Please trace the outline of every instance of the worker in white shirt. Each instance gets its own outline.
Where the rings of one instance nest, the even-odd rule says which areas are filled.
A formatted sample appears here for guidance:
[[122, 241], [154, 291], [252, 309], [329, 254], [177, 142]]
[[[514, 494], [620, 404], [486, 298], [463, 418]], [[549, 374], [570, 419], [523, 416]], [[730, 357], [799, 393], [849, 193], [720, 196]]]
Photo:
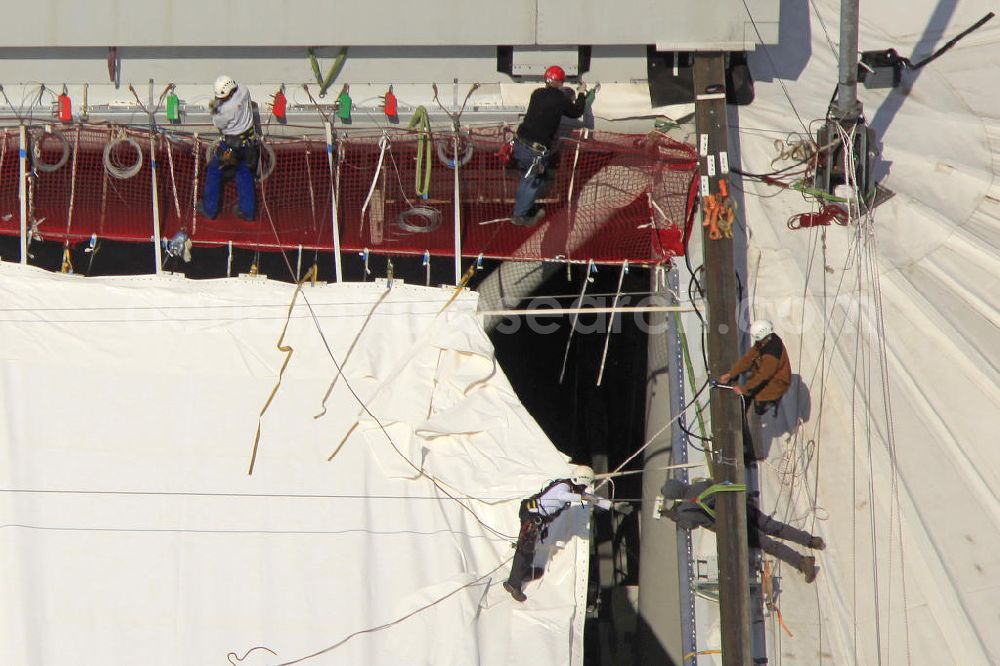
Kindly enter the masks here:
[[208, 219], [215, 219], [219, 212], [222, 184], [224, 180], [235, 177], [239, 205], [234, 208], [234, 213], [243, 220], [252, 221], [256, 216], [255, 178], [259, 159], [259, 145], [254, 126], [253, 104], [248, 89], [243, 85], [238, 85], [230, 76], [222, 75], [214, 83], [214, 97], [209, 104], [213, 122], [222, 136], [206, 169], [205, 180], [200, 212]]
[[527, 598], [522, 589], [524, 583], [535, 578], [532, 566], [538, 541], [546, 535], [548, 525], [564, 511], [574, 505], [582, 506], [588, 504], [607, 510], [613, 508], [610, 500], [586, 492], [587, 487], [591, 485], [594, 479], [594, 472], [589, 466], [578, 465], [574, 469], [571, 478], [554, 480], [540, 491], [521, 502], [519, 513], [521, 525], [509, 578], [502, 586], [515, 600], [522, 602]]

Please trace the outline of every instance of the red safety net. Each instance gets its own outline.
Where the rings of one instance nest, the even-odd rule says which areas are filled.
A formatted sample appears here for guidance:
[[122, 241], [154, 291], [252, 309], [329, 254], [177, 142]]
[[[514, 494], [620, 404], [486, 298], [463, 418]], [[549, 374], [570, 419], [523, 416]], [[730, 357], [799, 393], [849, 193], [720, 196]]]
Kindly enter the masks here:
[[[455, 255], [456, 201], [455, 141], [451, 132], [433, 134], [429, 144], [414, 130], [339, 130], [329, 148], [324, 138], [266, 138], [263, 154], [263, 180], [257, 184], [259, 211], [256, 222], [242, 222], [231, 213], [236, 201], [235, 183], [226, 183], [219, 219], [209, 221], [194, 212], [203, 185], [207, 154], [214, 142], [162, 127], [155, 135], [156, 200], [162, 239], [184, 229], [195, 244], [233, 244], [244, 248], [333, 249], [332, 208], [335, 197], [342, 251], [451, 256]], [[462, 130], [457, 146], [460, 247], [463, 256], [535, 260], [658, 263], [683, 253], [685, 233], [689, 233], [698, 159], [693, 149], [657, 133], [630, 135], [578, 130], [562, 139], [548, 176], [550, 185], [538, 200], [546, 209], [545, 219], [529, 229], [509, 223], [520, 172], [504, 167], [497, 152], [510, 137], [509, 129], [500, 126]], [[28, 220], [39, 238], [75, 243], [92, 237], [147, 242], [153, 237], [153, 182], [149, 131], [105, 125], [77, 125], [53, 129], [29, 128]], [[18, 128], [0, 129], [0, 234], [20, 234]], [[429, 184], [425, 196], [417, 195], [425, 181]]]

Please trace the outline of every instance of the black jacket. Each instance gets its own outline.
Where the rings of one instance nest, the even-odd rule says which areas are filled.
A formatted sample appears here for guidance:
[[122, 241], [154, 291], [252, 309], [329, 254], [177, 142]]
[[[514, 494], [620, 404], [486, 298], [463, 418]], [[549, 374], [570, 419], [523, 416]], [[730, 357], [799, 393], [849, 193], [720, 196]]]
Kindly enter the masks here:
[[546, 86], [535, 90], [532, 94], [524, 118], [517, 131], [517, 135], [526, 141], [543, 144], [551, 148], [563, 116], [578, 118], [583, 115], [586, 105], [586, 96], [581, 93], [576, 96], [575, 100], [568, 96], [563, 89]]

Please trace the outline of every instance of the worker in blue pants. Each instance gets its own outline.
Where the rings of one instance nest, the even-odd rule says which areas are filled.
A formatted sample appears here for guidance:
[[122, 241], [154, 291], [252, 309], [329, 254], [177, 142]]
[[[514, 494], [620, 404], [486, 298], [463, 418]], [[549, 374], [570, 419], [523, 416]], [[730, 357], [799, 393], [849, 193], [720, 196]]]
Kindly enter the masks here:
[[513, 224], [519, 226], [532, 226], [544, 217], [545, 210], [535, 203], [539, 193], [547, 183], [547, 171], [560, 122], [564, 116], [571, 118], [580, 118], [586, 110], [586, 85], [580, 82], [576, 97], [569, 97], [564, 92], [565, 72], [560, 66], [550, 66], [545, 73], [545, 86], [537, 89], [532, 93], [524, 118], [516, 131], [512, 160], [522, 174], [515, 195], [515, 203], [511, 218]]
[[214, 97], [209, 104], [213, 122], [222, 135], [206, 168], [205, 181], [200, 211], [205, 218], [214, 219], [218, 216], [223, 181], [235, 178], [239, 204], [233, 211], [242, 220], [251, 221], [255, 219], [257, 210], [255, 182], [260, 150], [254, 127], [254, 118], [252, 102], [247, 88], [236, 83], [231, 77], [222, 75], [214, 83]]

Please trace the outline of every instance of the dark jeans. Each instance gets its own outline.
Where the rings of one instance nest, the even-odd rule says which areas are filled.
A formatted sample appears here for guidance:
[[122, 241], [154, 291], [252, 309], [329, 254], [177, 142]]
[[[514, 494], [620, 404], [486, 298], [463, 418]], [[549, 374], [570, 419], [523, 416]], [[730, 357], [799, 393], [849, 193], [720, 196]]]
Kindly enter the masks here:
[[[536, 198], [547, 183], [547, 173], [551, 152], [542, 155], [520, 141], [515, 141], [513, 154], [512, 158], [523, 176], [519, 181], [515, 196], [515, 203], [512, 217], [525, 217], [531, 215]], [[539, 165], [535, 167], [531, 174], [527, 175], [537, 157], [539, 161]]]
[[[223, 141], [218, 145], [206, 169], [202, 203], [202, 209], [206, 217], [213, 219], [218, 215], [223, 182], [231, 178], [235, 178], [240, 212], [246, 220], [255, 220], [257, 209], [255, 187], [255, 177], [259, 155], [259, 147], [256, 141], [250, 141], [240, 146], [227, 146]], [[221, 158], [227, 147], [232, 151], [232, 159], [236, 164], [224, 164]]]
[[527, 512], [522, 512], [521, 527], [515, 550], [510, 574], [507, 582], [516, 589], [520, 589], [524, 582], [531, 578], [533, 570], [533, 564], [541, 525], [536, 516], [523, 515]]
[[747, 509], [748, 537], [751, 545], [758, 545], [762, 551], [798, 569], [804, 556], [797, 551], [778, 539], [808, 547], [812, 535], [805, 531], [779, 521], [748, 504]]

